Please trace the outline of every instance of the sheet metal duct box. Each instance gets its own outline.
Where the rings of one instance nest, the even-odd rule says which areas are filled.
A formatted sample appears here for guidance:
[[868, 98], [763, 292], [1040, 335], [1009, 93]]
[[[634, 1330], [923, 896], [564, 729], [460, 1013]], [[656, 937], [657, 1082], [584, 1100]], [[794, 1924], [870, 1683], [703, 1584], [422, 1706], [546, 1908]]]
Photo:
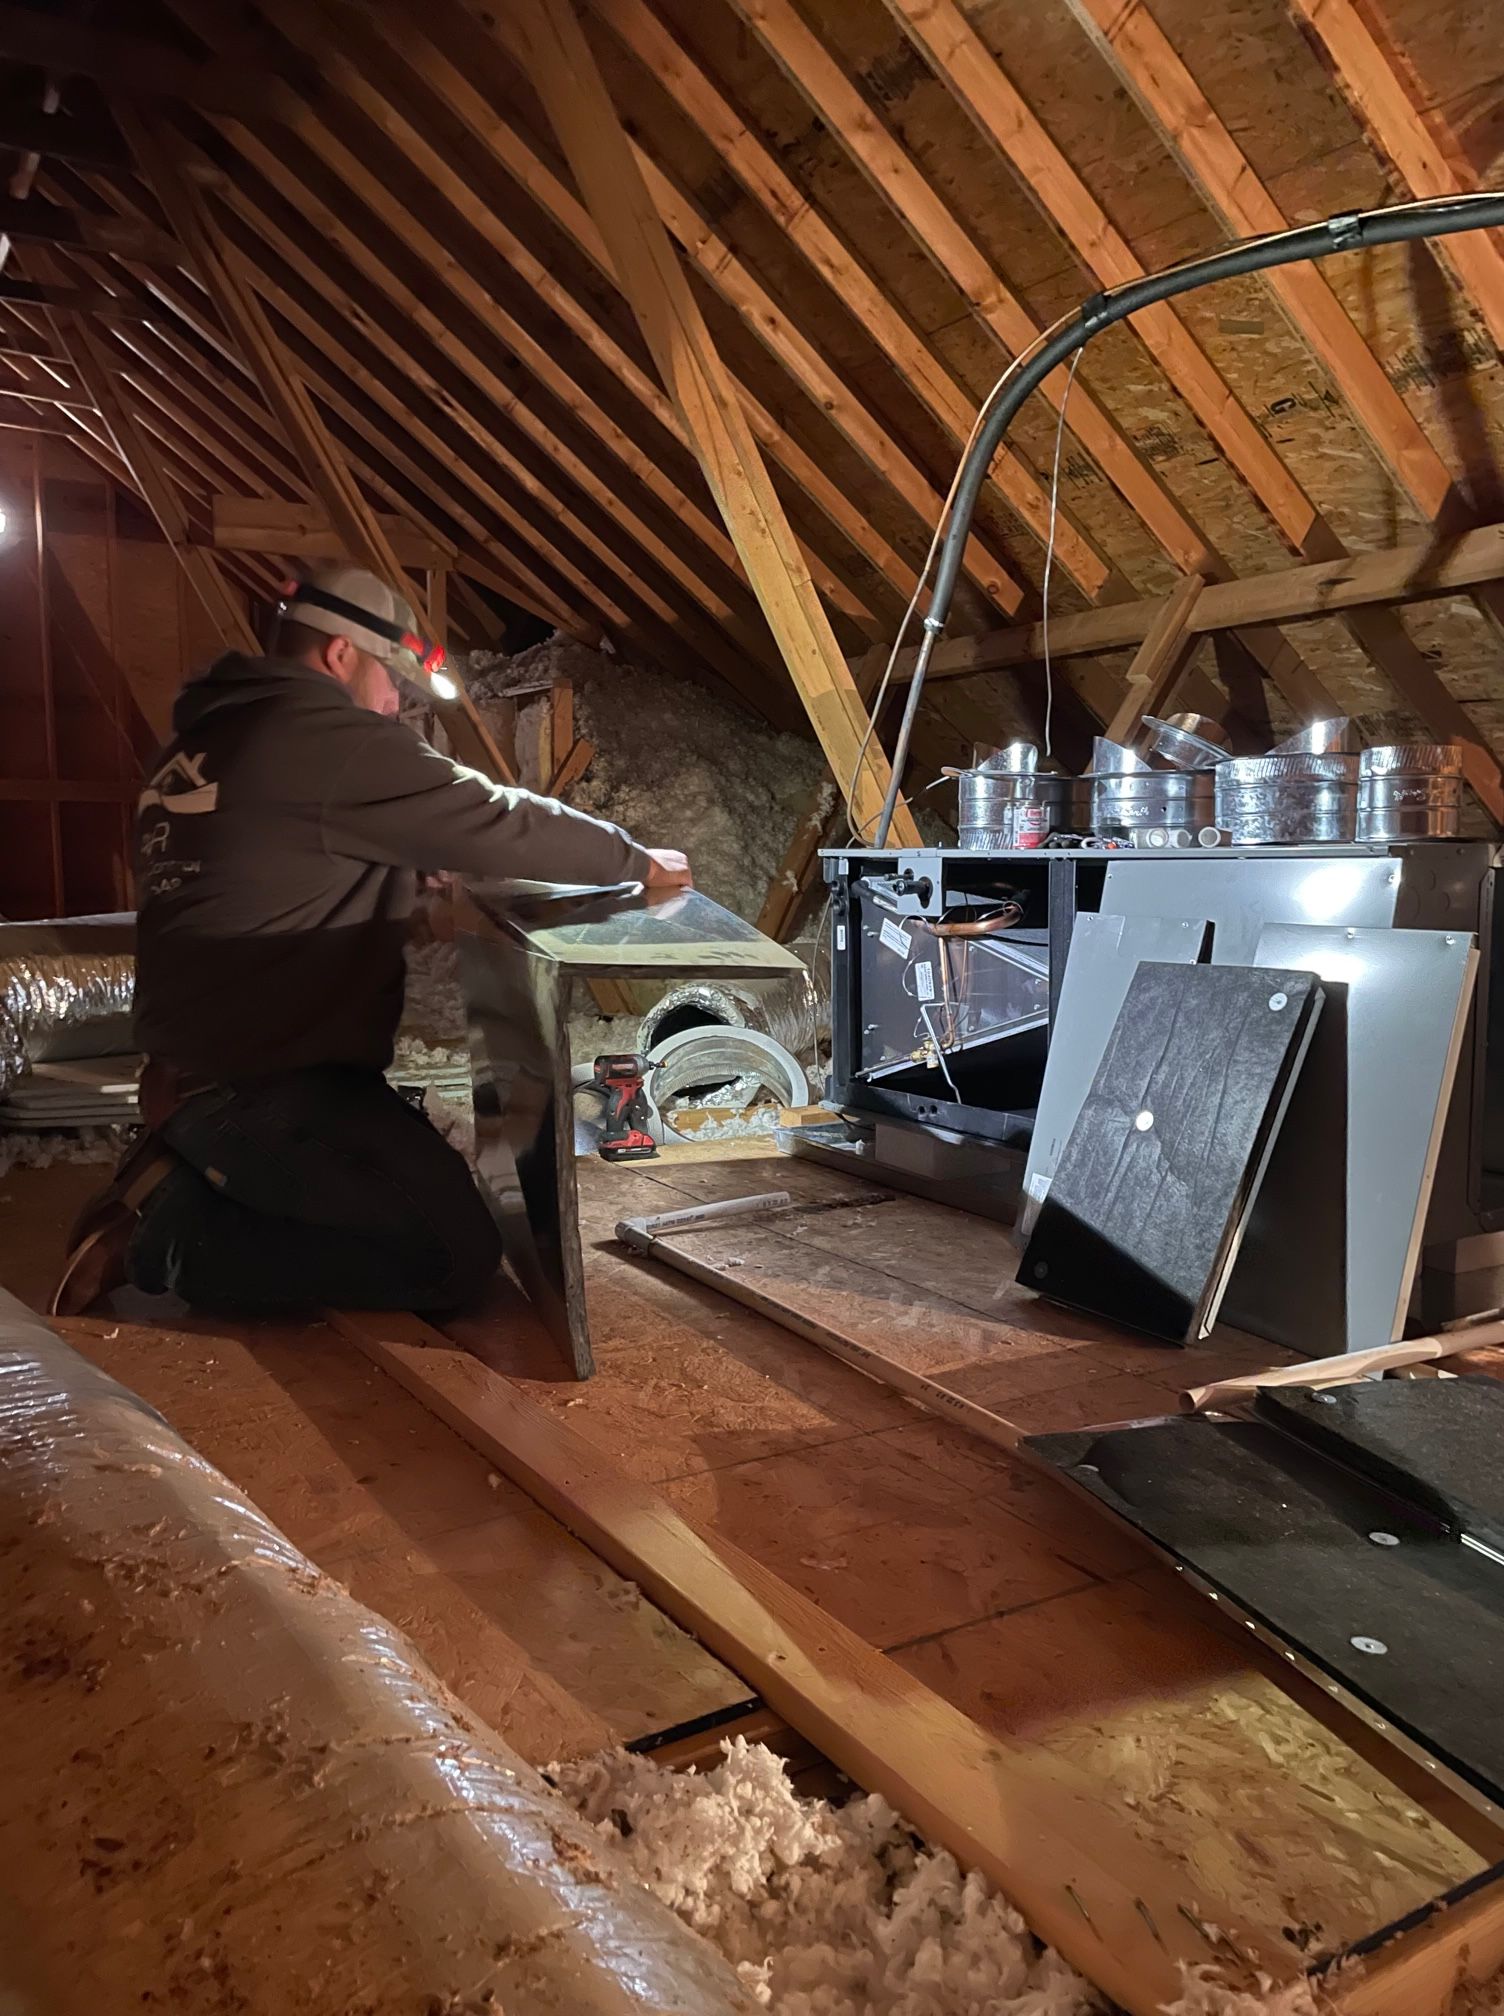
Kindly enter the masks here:
[[[1117, 936], [1131, 952], [1155, 919], [1195, 940], [1200, 958], [1231, 966], [1264, 963], [1260, 941], [1275, 927], [1458, 935], [1477, 944], [1480, 959], [1426, 1207], [1417, 1316], [1428, 1323], [1504, 1301], [1504, 946], [1495, 930], [1496, 892], [1504, 851], [1493, 841], [1431, 841], [1169, 851], [1023, 850], [989, 853], [951, 849], [835, 851], [825, 858], [832, 916], [832, 1097], [864, 1135], [865, 1168], [902, 1184], [913, 1155], [883, 1161], [882, 1144], [898, 1129], [929, 1131], [971, 1154], [987, 1143], [996, 1159], [988, 1210], [1020, 1193], [1053, 1043], [1071, 1023], [1099, 1030], [1102, 1017], [1077, 1017], [1057, 1031], [1061, 991], [1078, 915], [1134, 921]], [[957, 947], [987, 943], [986, 961], [957, 961]], [[1088, 1084], [1099, 1057], [1082, 1054], [1070, 1066]], [[1361, 1138], [1381, 1133], [1383, 1116], [1366, 1113]], [[995, 962], [1002, 946], [1013, 954], [1007, 974]], [[936, 1145], [932, 1163], [944, 1167], [945, 1147]]]

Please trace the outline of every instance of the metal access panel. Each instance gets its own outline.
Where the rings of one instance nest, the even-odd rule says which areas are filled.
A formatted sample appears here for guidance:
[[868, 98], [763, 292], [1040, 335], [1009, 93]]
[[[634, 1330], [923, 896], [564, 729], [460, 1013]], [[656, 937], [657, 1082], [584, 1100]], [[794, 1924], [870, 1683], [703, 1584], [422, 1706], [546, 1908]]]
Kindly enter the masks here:
[[1075, 918], [1029, 1150], [1018, 1226], [1025, 1239], [1031, 1232], [1084, 1099], [1104, 1055], [1116, 1019], [1140, 962], [1194, 964], [1200, 959], [1206, 935], [1206, 920], [1084, 913]]
[[1504, 1423], [1504, 1388], [1485, 1378], [1444, 1381], [1360, 1382], [1339, 1390], [1282, 1389], [1259, 1396], [1256, 1418], [1186, 1417], [1030, 1437], [1023, 1450], [1135, 1527], [1191, 1580], [1329, 1691], [1343, 1699], [1495, 1820], [1504, 1797], [1504, 1721], [1497, 1709], [1504, 1678], [1504, 1601], [1497, 1452]]
[[[1479, 959], [1471, 935], [1454, 932], [1273, 925], [1262, 930], [1250, 964], [1316, 972], [1329, 989], [1333, 1023], [1344, 1030], [1345, 1041], [1315, 1055], [1318, 1065], [1290, 1103], [1288, 1139], [1270, 1174], [1223, 1311], [1227, 1320], [1310, 1355], [1370, 1348], [1402, 1335]], [[1341, 1296], [1332, 1295], [1333, 1196], [1346, 1198], [1336, 1251], [1345, 1256]]]

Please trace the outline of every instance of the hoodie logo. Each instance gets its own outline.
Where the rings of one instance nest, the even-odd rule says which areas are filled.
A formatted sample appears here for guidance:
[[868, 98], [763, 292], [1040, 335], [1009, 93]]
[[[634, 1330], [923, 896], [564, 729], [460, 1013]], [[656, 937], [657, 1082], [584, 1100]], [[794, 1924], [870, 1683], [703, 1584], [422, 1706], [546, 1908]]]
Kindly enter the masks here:
[[217, 806], [218, 784], [206, 780], [203, 774], [203, 756], [191, 756], [181, 752], [173, 755], [149, 781], [138, 800], [138, 815], [156, 805], [171, 813], [200, 814], [212, 812]]

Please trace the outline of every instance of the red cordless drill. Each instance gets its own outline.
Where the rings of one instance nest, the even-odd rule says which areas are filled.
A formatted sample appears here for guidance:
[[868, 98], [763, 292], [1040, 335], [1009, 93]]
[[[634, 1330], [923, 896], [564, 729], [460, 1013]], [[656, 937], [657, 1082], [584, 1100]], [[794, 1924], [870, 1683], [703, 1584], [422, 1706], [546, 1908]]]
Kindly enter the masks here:
[[643, 1058], [631, 1053], [615, 1053], [595, 1058], [593, 1084], [605, 1094], [605, 1130], [598, 1153], [609, 1162], [655, 1158], [659, 1150], [648, 1129], [649, 1109], [644, 1083]]

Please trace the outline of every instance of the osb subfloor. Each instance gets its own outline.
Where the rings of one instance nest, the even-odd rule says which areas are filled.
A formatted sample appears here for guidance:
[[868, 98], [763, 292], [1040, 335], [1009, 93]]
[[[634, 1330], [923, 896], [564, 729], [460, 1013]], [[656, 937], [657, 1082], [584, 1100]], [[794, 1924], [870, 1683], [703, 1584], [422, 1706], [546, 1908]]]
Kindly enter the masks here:
[[[1028, 1736], [1088, 1767], [1161, 1853], [1189, 1870], [1192, 1891], [1307, 1946], [1341, 1944], [1393, 1919], [1504, 1853], [1498, 1834], [1396, 1760], [1249, 1640], [1224, 1634], [1212, 1614], [1092, 1508], [958, 1428], [931, 1418], [758, 1314], [623, 1251], [610, 1238], [619, 1217], [781, 1187], [808, 1199], [852, 1194], [849, 1178], [784, 1159], [710, 1156], [703, 1149], [646, 1167], [580, 1166], [597, 1377], [583, 1386], [562, 1382], [514, 1298], [454, 1333], [688, 1516], [718, 1528], [984, 1724]], [[407, 1631], [460, 1695], [535, 1760], [666, 1727], [745, 1697], [746, 1688], [324, 1326], [237, 1326], [235, 1339], [95, 1320], [72, 1330], [78, 1345], [154, 1402], [318, 1561]], [[1164, 1412], [1184, 1384], [1262, 1363], [1266, 1348], [1235, 1339], [1183, 1353], [1114, 1333], [1014, 1289], [1000, 1228], [904, 1198], [809, 1217], [778, 1263], [806, 1310], [861, 1334], [1031, 1429]], [[95, 1171], [17, 1172], [0, 1184], [0, 1280], [35, 1302], [51, 1275], [66, 1218]]]

